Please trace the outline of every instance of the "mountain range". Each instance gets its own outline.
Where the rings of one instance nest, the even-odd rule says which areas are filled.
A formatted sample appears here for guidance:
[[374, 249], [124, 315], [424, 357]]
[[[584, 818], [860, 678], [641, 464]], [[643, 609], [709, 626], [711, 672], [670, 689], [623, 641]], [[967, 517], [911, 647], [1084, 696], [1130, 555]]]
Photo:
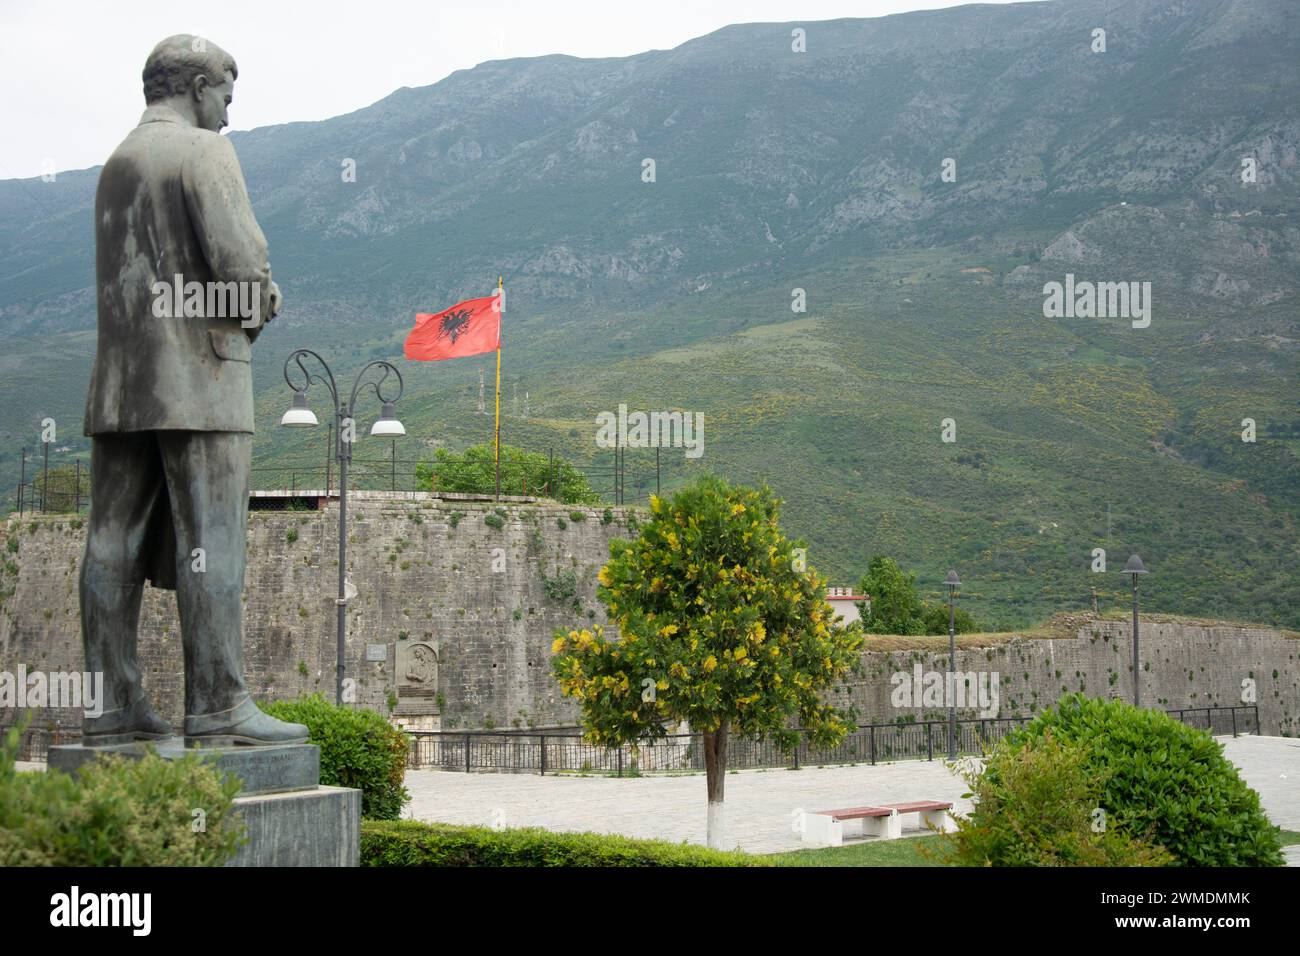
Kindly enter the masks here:
[[[325, 436], [282, 430], [284, 356], [296, 346], [320, 350], [345, 382], [370, 359], [397, 361], [406, 379], [404, 461], [491, 438], [491, 418], [477, 413], [479, 374], [492, 358], [406, 364], [400, 346], [415, 314], [488, 293], [506, 276], [504, 441], [607, 469], [612, 456], [595, 445], [597, 415], [619, 408], [697, 411], [706, 421], [703, 456], [660, 453], [664, 488], [707, 468], [742, 482], [768, 481], [786, 502], [784, 527], [808, 541], [811, 563], [837, 583], [855, 582], [874, 553], [894, 555], [935, 595], [948, 567], [959, 568], [970, 609], [983, 625], [1017, 625], [1087, 603], [1095, 586], [1105, 604], [1126, 599], [1118, 569], [1133, 551], [1149, 564], [1145, 602], [1160, 610], [1300, 625], [1300, 408], [1296, 384], [1300, 290], [1300, 5], [1291, 0], [1055, 0], [819, 22], [733, 25], [670, 50], [604, 60], [554, 56], [489, 62], [336, 118], [231, 133], [287, 306], [254, 347], [259, 483], [286, 484], [285, 462], [322, 462]], [[35, 447], [46, 415], [60, 423], [58, 462], [87, 453], [79, 422], [94, 341], [93, 198], [98, 168], [0, 184], [1, 481], [16, 484], [20, 446]], [[1070, 283], [1151, 283], [1149, 326], [1122, 315], [1045, 316], [1044, 287]], [[628, 501], [655, 489], [653, 450], [628, 449]], [[1108, 574], [1093, 573], [1095, 548], [1107, 550]], [[238, 56], [238, 36], [216, 39]]]

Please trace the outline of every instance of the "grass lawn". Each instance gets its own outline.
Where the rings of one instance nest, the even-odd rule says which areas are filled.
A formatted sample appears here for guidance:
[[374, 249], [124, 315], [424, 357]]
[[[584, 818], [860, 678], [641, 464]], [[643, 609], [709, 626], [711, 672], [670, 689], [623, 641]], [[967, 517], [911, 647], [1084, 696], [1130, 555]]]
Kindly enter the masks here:
[[[805, 867], [916, 867], [945, 865], [939, 860], [927, 858], [920, 852], [922, 848], [937, 855], [942, 852], [942, 838], [937, 835], [893, 840], [874, 840], [842, 847], [805, 850], [768, 855], [777, 866]], [[1283, 846], [1300, 844], [1300, 831], [1283, 830], [1281, 834]]]
[[874, 840], [852, 844], [847, 846], [804, 850], [769, 855], [777, 866], [858, 867], [902, 867], [941, 866], [941, 862], [923, 857], [919, 851], [923, 847], [932, 852], [940, 852], [942, 838], [936, 835], [892, 840]]

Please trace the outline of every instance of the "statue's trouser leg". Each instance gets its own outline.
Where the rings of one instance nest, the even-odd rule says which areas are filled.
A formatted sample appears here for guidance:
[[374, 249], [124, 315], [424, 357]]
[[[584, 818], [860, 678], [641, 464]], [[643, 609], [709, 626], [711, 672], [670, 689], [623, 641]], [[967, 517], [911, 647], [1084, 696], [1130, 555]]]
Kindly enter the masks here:
[[163, 485], [163, 469], [153, 432], [93, 436], [92, 442], [91, 484], [92, 496], [86, 544], [80, 572], [80, 597], [83, 643], [87, 671], [103, 673], [105, 714], [123, 708], [143, 696], [137, 659], [137, 634], [146, 564], [144, 550], [150, 515]]
[[157, 433], [172, 509], [177, 551], [177, 599], [185, 662], [185, 714], [208, 715], [230, 710], [247, 698], [242, 665], [242, 590], [244, 585], [247, 513], [252, 436], [246, 433], [177, 431]]

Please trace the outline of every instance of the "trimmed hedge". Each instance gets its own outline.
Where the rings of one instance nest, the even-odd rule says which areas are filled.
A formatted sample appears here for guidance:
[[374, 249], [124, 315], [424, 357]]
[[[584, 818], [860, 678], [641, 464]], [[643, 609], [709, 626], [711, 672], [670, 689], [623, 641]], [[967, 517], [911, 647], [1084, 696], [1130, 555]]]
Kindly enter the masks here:
[[113, 756], [82, 766], [75, 777], [57, 771], [17, 772], [18, 731], [14, 728], [0, 742], [0, 866], [55, 866], [132, 867], [223, 866], [246, 840], [246, 828], [232, 805], [241, 784], [191, 755], [172, 761], [150, 754], [137, 760]]
[[408, 737], [375, 711], [337, 706], [317, 693], [294, 700], [283, 700], [260, 705], [265, 712], [281, 720], [305, 724], [309, 730], [309, 740], [321, 747], [321, 784], [362, 789], [362, 817], [373, 820], [397, 820], [409, 796], [403, 784], [409, 749]]
[[719, 851], [698, 846], [591, 833], [561, 833], [538, 828], [496, 829], [405, 820], [378, 822], [363, 821], [361, 836], [361, 865], [381, 867], [728, 867], [773, 866], [768, 859], [739, 852]]
[[1087, 749], [1086, 769], [1103, 780], [1100, 801], [1110, 825], [1165, 847], [1182, 866], [1282, 866], [1279, 830], [1270, 823], [1261, 808], [1258, 794], [1242, 780], [1235, 766], [1223, 755], [1223, 747], [1207, 732], [1189, 726], [1160, 711], [1137, 708], [1121, 700], [1107, 701], [1073, 693], [1006, 738], [1007, 746], [1012, 750], [1042, 739], [1048, 732], [1064, 744], [1077, 744]]

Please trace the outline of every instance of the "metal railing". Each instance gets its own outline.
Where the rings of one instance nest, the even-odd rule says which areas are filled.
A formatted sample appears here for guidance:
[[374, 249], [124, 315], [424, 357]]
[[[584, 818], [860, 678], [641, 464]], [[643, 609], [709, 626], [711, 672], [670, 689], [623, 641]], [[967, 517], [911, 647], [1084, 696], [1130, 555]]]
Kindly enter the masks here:
[[[80, 731], [56, 727], [52, 728], [43, 728], [29, 727], [19, 733], [17, 760], [38, 762], [45, 761], [50, 747], [62, 744], [79, 744], [81, 737]], [[11, 728], [10, 726], [0, 726], [0, 742], [2, 742]]]
[[[658, 772], [704, 772], [702, 734], [677, 734], [614, 749], [587, 744], [576, 730], [572, 733], [503, 731], [407, 731], [410, 742], [407, 769], [557, 773], [563, 772], [625, 775]], [[812, 748], [804, 738], [790, 755], [782, 753], [774, 742], [732, 737], [728, 743], [728, 769], [764, 769], [853, 764], [943, 757], [946, 749], [947, 720], [938, 719], [908, 723], [862, 724], [833, 749]], [[1174, 718], [1215, 735], [1261, 734], [1258, 704], [1166, 710]], [[957, 720], [958, 753], [975, 755], [1033, 718], [1019, 716], [989, 719], [973, 718]], [[76, 729], [29, 727], [21, 733], [18, 760], [44, 761], [50, 746], [78, 742], [81, 734]], [[0, 740], [9, 728], [0, 726]]]
[[[407, 731], [410, 741], [408, 769], [436, 769], [468, 772], [479, 771], [557, 773], [635, 774], [661, 772], [704, 772], [703, 734], [677, 734], [615, 748], [587, 744], [579, 733], [523, 733], [516, 731]], [[855, 764], [906, 759], [933, 759], [946, 753], [947, 719], [861, 725], [833, 749], [812, 748], [804, 737], [790, 754], [783, 753], [774, 742], [732, 737], [728, 743], [728, 769], [762, 769]], [[1216, 734], [1260, 733], [1258, 705], [1239, 705], [1230, 707], [1188, 708], [1165, 711], [1180, 721]], [[957, 747], [959, 754], [978, 755], [1033, 717], [1017, 716], [998, 718], [966, 718], [957, 720]]]
[[[427, 490], [434, 491], [493, 490], [495, 485], [494, 462], [472, 461], [441, 462], [424, 458], [398, 458], [395, 440], [387, 457], [352, 457], [349, 466], [349, 489], [361, 490], [412, 491]], [[579, 465], [563, 462], [548, 450], [549, 466], [543, 471], [518, 462], [502, 461], [501, 466], [501, 490], [502, 494], [562, 498], [565, 482], [564, 468], [570, 468], [585, 478], [590, 488], [603, 500], [618, 504], [624, 503], [628, 471], [624, 454], [613, 454], [610, 464]], [[254, 489], [299, 490], [326, 490], [336, 487], [337, 469], [331, 458], [314, 460], [278, 461], [274, 464], [260, 464], [252, 466], [251, 483]], [[637, 488], [651, 482], [658, 491], [658, 459], [652, 471], [641, 470]]]
[[[654, 772], [702, 772], [704, 768], [702, 733], [676, 734], [620, 747], [603, 747], [586, 743], [580, 734], [533, 733], [476, 731], [407, 731], [411, 739], [408, 768], [462, 771], [502, 771], [548, 773], [568, 772], [624, 775]], [[860, 726], [834, 748], [815, 748], [803, 737], [791, 753], [783, 753], [774, 741], [731, 737], [728, 742], [728, 769], [756, 769], [864, 763], [914, 758], [933, 759], [936, 752], [944, 754], [947, 722], [941, 719], [899, 724], [869, 724]], [[1031, 717], [958, 720], [958, 747], [964, 753], [979, 753]]]
[[78, 514], [89, 506], [91, 486], [89, 468], [78, 458], [51, 466], [48, 459], [48, 447], [41, 466], [29, 472], [27, 465], [29, 449], [23, 448], [20, 460], [20, 479], [12, 499], [12, 510], [22, 516], [28, 513]]
[[[373, 491], [458, 491], [470, 486], [490, 492], [494, 489], [495, 475], [492, 463], [436, 463], [427, 459], [379, 458], [354, 457], [349, 464], [349, 489]], [[253, 466], [251, 470], [251, 485], [254, 490], [319, 491], [337, 490], [338, 469], [328, 464], [297, 461]], [[556, 498], [560, 488], [558, 473], [539, 475], [535, 469], [503, 461], [501, 468], [501, 490], [503, 494]], [[617, 496], [612, 483], [619, 477], [613, 468], [583, 467], [577, 469], [588, 481], [590, 488], [604, 499], [613, 501]], [[422, 481], [417, 469], [422, 465], [428, 468], [428, 477]]]
[[[349, 465], [349, 489], [379, 491], [462, 490], [467, 481], [479, 489], [493, 489], [496, 481], [493, 463], [469, 462], [440, 462], [426, 458], [398, 458], [398, 444], [393, 441], [387, 456], [353, 457]], [[82, 459], [54, 462], [27, 454], [30, 449], [22, 448], [18, 487], [0, 500], [0, 508], [19, 513], [80, 513], [89, 507], [91, 491], [90, 470]], [[589, 486], [605, 503], [625, 504], [630, 482], [634, 500], [660, 488], [659, 456], [656, 449], [653, 465], [644, 461], [629, 470], [625, 449], [615, 449], [607, 459], [586, 465], [566, 464], [585, 478]], [[331, 454], [319, 458], [279, 459], [251, 466], [250, 485], [253, 490], [327, 491], [337, 488], [338, 470]], [[501, 488], [502, 494], [560, 498], [564, 479], [560, 460], [551, 449], [546, 453], [552, 464], [542, 473], [516, 462], [501, 462]], [[423, 464], [429, 475], [423, 481], [417, 471]]]
[[1250, 733], [1253, 725], [1253, 735], [1261, 735], [1258, 704], [1239, 705], [1193, 708], [1167, 709], [1166, 713], [1191, 726], [1207, 730], [1213, 735], [1224, 735], [1230, 733], [1235, 738], [1241, 733]]

